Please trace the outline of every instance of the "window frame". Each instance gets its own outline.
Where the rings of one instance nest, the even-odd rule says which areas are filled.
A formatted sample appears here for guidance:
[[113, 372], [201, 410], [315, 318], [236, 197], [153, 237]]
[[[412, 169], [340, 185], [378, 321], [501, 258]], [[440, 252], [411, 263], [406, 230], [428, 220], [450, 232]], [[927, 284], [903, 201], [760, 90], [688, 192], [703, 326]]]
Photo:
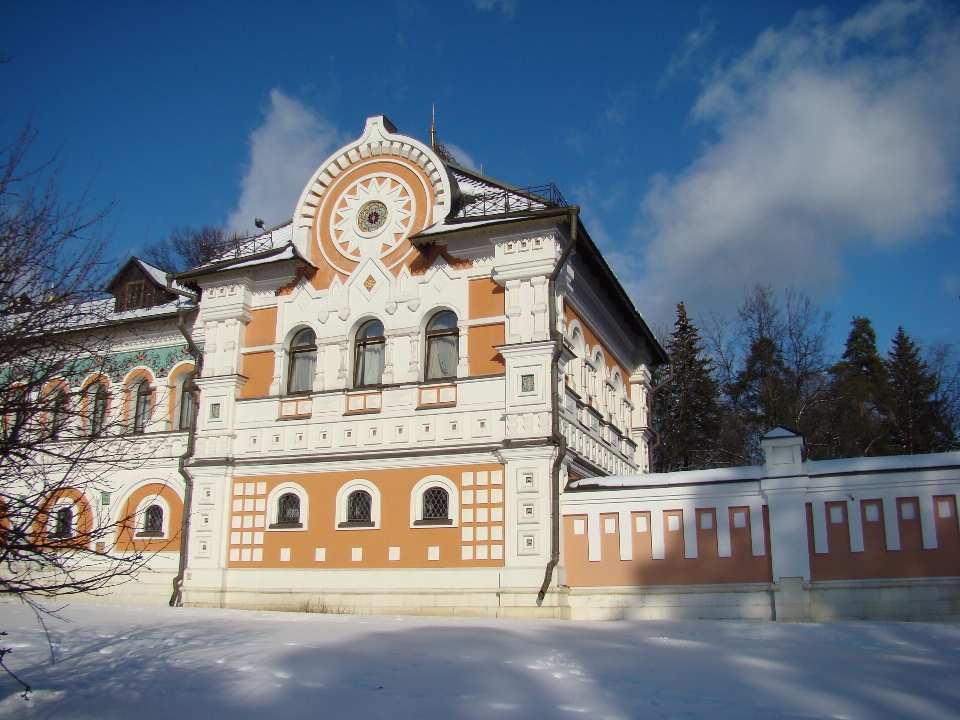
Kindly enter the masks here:
[[[178, 379], [175, 386], [175, 390], [177, 397], [175, 408], [177, 416], [176, 421], [176, 431], [188, 431], [192, 424], [197, 405], [196, 399], [193, 394], [185, 388], [194, 370], [190, 369], [181, 373], [182, 377]], [[184, 413], [187, 409], [188, 403], [190, 407], [191, 415], [188, 423], [184, 426]]]
[[[380, 377], [376, 383], [364, 384], [360, 384], [358, 375], [361, 365], [360, 361], [361, 353], [369, 346], [380, 345], [383, 349], [385, 362], [386, 344], [386, 332], [384, 324], [377, 318], [371, 318], [366, 320], [359, 326], [354, 334], [354, 353], [353, 388], [375, 388], [383, 386], [383, 370], [381, 367]], [[382, 335], [366, 338], [359, 337], [363, 331], [375, 323], [379, 324], [381, 329]]]
[[[102, 435], [106, 427], [109, 411], [109, 394], [105, 383], [101, 380], [95, 380], [88, 385], [85, 391], [86, 397], [87, 423], [90, 437], [98, 437]], [[97, 409], [102, 407], [102, 412]]]
[[[380, 492], [376, 485], [366, 479], [356, 479], [344, 484], [338, 491], [336, 499], [336, 505], [337, 511], [334, 525], [337, 530], [347, 531], [380, 530], [381, 518], [381, 503]], [[351, 494], [359, 489], [368, 492], [371, 497], [371, 514], [369, 522], [354, 522], [348, 520], [348, 501]]]
[[[267, 495], [265, 532], [302, 532], [308, 530], [309, 512], [309, 496], [305, 488], [295, 482], [283, 482], [271, 489]], [[279, 498], [287, 494], [293, 494], [298, 497], [300, 504], [300, 525], [291, 525], [278, 523]]]
[[[455, 380], [458, 376], [456, 371], [460, 361], [459, 324], [459, 316], [452, 310], [445, 308], [437, 311], [431, 316], [425, 326], [424, 335], [423, 368], [424, 382], [444, 381]], [[431, 341], [437, 339], [451, 336], [454, 338], [457, 361], [452, 375], [439, 375], [431, 377], [429, 373], [429, 364]], [[456, 325], [452, 328], [430, 329], [430, 325], [446, 314], [452, 315], [456, 320]]]
[[[171, 507], [168, 501], [158, 492], [153, 492], [140, 500], [134, 514], [134, 530], [132, 534], [135, 540], [164, 540], [170, 538]], [[159, 506], [162, 512], [161, 530], [159, 534], [147, 533], [145, 529], [146, 515], [149, 508], [154, 505]]]
[[60, 440], [67, 425], [69, 418], [69, 399], [67, 390], [60, 384], [51, 390], [51, 409], [48, 415], [49, 419], [49, 436], [50, 440], [55, 441]]
[[[142, 377], [135, 379], [130, 389], [131, 412], [130, 429], [133, 434], [145, 434], [152, 418], [153, 410], [153, 389], [148, 377]], [[141, 402], [146, 397], [146, 404], [142, 407]]]
[[[66, 541], [75, 539], [78, 519], [78, 513], [74, 512], [74, 508], [78, 505], [77, 501], [65, 498], [62, 498], [54, 503], [49, 515], [47, 535], [48, 539], [59, 541]], [[57, 531], [60, 525], [60, 517], [63, 512], [69, 513], [70, 518], [67, 527], [68, 531], [67, 534], [62, 534]]]
[[[460, 523], [460, 513], [459, 490], [457, 484], [445, 476], [435, 474], [426, 476], [416, 483], [411, 491], [410, 500], [410, 528], [429, 528], [458, 527]], [[423, 517], [423, 494], [432, 487], [439, 487], [447, 491], [448, 501], [448, 522], [441, 522]]]
[[[299, 494], [291, 490], [287, 490], [278, 496], [274, 501], [276, 507], [272, 509], [275, 520], [269, 527], [271, 529], [298, 529], [303, 527], [302, 518], [302, 502]], [[280, 505], [283, 500], [289, 497], [297, 499], [297, 522], [282, 521], [280, 514]]]
[[[313, 390], [313, 384], [314, 378], [310, 379], [308, 389], [292, 391], [291, 386], [295, 376], [294, 367], [298, 356], [313, 353], [314, 377], [316, 374], [316, 368], [318, 356], [317, 333], [312, 327], [302, 327], [295, 330], [292, 336], [288, 352], [286, 395], [291, 396], [296, 396], [310, 394]], [[308, 331], [313, 334], [313, 343], [310, 345], [295, 345], [296, 338]]]

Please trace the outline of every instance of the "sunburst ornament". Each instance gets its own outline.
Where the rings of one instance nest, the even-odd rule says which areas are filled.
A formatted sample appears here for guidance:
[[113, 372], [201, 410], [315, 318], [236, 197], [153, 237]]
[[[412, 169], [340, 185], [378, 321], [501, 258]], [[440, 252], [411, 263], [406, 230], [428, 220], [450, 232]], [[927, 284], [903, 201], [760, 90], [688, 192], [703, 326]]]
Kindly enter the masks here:
[[346, 258], [357, 261], [370, 256], [383, 258], [395, 249], [408, 235], [415, 212], [415, 202], [413, 194], [404, 182], [394, 175], [378, 173], [358, 180], [340, 197], [331, 216], [331, 233], [336, 249]]

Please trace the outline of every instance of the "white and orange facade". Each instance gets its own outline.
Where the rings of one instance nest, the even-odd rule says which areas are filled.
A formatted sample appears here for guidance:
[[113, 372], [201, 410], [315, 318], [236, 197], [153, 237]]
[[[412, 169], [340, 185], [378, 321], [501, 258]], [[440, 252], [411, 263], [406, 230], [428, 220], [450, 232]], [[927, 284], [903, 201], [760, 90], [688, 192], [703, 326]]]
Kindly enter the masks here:
[[[570, 617], [653, 617], [644, 597], [668, 597], [655, 607], [725, 607], [738, 617], [772, 617], [775, 592], [823, 579], [846, 582], [845, 572], [807, 552], [807, 518], [814, 538], [828, 537], [809, 487], [794, 488], [788, 511], [762, 468], [650, 475], [648, 397], [652, 369], [668, 359], [571, 209], [555, 194], [515, 190], [447, 162], [427, 145], [400, 133], [383, 117], [373, 117], [361, 135], [320, 165], [295, 204], [292, 221], [238, 246], [216, 261], [177, 276], [174, 293], [199, 288], [199, 301], [189, 316], [191, 332], [203, 355], [195, 452], [187, 464], [193, 480], [183, 603], [240, 607], [297, 608], [305, 599], [359, 611]], [[144, 438], [160, 448], [143, 468], [113, 479], [111, 506], [95, 510], [120, 517], [158, 500], [167, 519], [161, 533], [121, 538], [157, 552], [153, 568], [136, 588], [118, 591], [118, 599], [142, 593], [165, 601], [178, 556], [185, 485], [176, 467], [190, 431], [182, 429], [183, 378], [194, 366], [177, 331], [172, 302], [142, 313], [122, 348], [124, 375], [105, 382], [115, 413], [132, 404], [133, 386], [145, 378], [153, 392]], [[949, 457], [919, 513], [946, 512], [942, 497], [954, 497], [938, 548], [954, 544], [958, 458]], [[716, 616], [713, 611], [656, 611], [656, 616]], [[135, 345], [146, 342], [153, 361], [139, 368]], [[933, 559], [936, 569], [921, 576], [951, 577], [952, 566]], [[547, 597], [537, 602], [545, 576], [549, 578]], [[931, 549], [928, 529], [921, 548]]]

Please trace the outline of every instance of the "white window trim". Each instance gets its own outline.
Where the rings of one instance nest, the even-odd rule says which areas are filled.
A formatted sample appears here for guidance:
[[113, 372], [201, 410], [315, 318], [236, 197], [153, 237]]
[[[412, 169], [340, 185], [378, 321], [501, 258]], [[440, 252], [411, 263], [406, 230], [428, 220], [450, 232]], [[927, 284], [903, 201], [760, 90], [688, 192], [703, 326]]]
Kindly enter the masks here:
[[[170, 539], [169, 527], [171, 512], [169, 504], [165, 498], [158, 494], [146, 496], [138, 505], [134, 517], [134, 540], [153, 540]], [[144, 528], [146, 517], [146, 509], [153, 505], [159, 505], [163, 512], [163, 519], [161, 531], [161, 536], [138, 537], [138, 534], [144, 532]]]
[[[459, 523], [459, 495], [456, 483], [441, 475], [429, 475], [420, 480], [413, 488], [411, 492], [410, 517], [410, 527], [418, 529], [431, 528], [457, 527]], [[422, 520], [423, 505], [422, 500], [423, 493], [428, 489], [439, 485], [448, 492], [448, 516], [451, 520], [451, 524], [425, 525], [417, 525], [416, 522]]]
[[[315, 390], [313, 384], [316, 380], [316, 376], [322, 369], [320, 365], [320, 331], [310, 323], [299, 322], [287, 333], [282, 344], [281, 393], [281, 397], [303, 398], [310, 397]], [[288, 392], [290, 373], [292, 341], [299, 332], [308, 329], [313, 330], [315, 337], [315, 375], [309, 391], [298, 393], [292, 395]]]
[[[381, 507], [380, 492], [376, 485], [366, 479], [354, 479], [344, 484], [338, 491], [336, 498], [336, 511], [335, 530], [342, 531], [375, 530], [380, 529], [381, 513]], [[351, 492], [362, 489], [371, 494], [371, 515], [372, 527], [340, 527], [341, 523], [347, 523], [347, 501]]]
[[[308, 530], [309, 506], [308, 492], [300, 485], [293, 482], [285, 482], [278, 485], [268, 494], [266, 512], [266, 532], [302, 532]], [[271, 528], [270, 526], [276, 524], [278, 519], [278, 501], [281, 496], [288, 493], [292, 493], [298, 496], [300, 501], [300, 518], [301, 528]]]

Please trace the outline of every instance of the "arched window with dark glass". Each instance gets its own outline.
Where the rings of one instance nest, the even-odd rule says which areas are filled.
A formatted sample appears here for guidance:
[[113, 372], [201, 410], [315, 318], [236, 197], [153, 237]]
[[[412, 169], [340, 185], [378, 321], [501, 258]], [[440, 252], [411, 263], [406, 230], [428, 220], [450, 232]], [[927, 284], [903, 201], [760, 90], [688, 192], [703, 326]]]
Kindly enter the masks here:
[[448, 311], [444, 311], [434, 316], [427, 325], [425, 350], [426, 356], [425, 369], [425, 379], [429, 380], [455, 377], [459, 359], [457, 317], [455, 313]]
[[367, 491], [361, 490], [350, 492], [347, 502], [347, 523], [372, 523], [372, 497]]
[[107, 413], [108, 397], [106, 389], [102, 383], [96, 382], [88, 389], [88, 401], [89, 425], [92, 436], [96, 436], [102, 433], [105, 428]]
[[192, 373], [189, 371], [184, 373], [177, 387], [178, 397], [179, 395], [177, 426], [177, 430], [187, 430], [191, 427], [194, 417], [196, 405], [195, 397], [190, 390], [191, 377]]
[[452, 522], [449, 516], [449, 496], [448, 491], [441, 487], [435, 486], [427, 489], [422, 496], [422, 524], [449, 524]]
[[317, 350], [315, 332], [311, 329], [304, 329], [297, 333], [291, 342], [288, 381], [288, 394], [308, 393], [312, 390], [316, 369]]
[[73, 537], [73, 510], [68, 505], [57, 509], [54, 514], [53, 523], [53, 531], [51, 537], [59, 539], [67, 539]]
[[144, 516], [142, 536], [151, 537], [162, 537], [163, 533], [163, 508], [159, 505], [155, 504], [148, 507], [145, 512]]
[[355, 347], [355, 387], [381, 385], [385, 356], [385, 340], [383, 324], [376, 320], [372, 320], [361, 326], [357, 333]]
[[148, 382], [145, 378], [137, 384], [134, 391], [133, 404], [133, 419], [132, 428], [134, 433], [144, 433], [148, 424], [150, 419], [152, 400], [152, 391]]
[[50, 407], [50, 419], [49, 430], [51, 439], [56, 440], [60, 438], [66, 426], [68, 409], [68, 400], [67, 395], [63, 388], [58, 388], [53, 391]]
[[285, 493], [278, 499], [277, 514], [277, 525], [294, 526], [300, 526], [300, 500], [299, 496], [293, 493]]

